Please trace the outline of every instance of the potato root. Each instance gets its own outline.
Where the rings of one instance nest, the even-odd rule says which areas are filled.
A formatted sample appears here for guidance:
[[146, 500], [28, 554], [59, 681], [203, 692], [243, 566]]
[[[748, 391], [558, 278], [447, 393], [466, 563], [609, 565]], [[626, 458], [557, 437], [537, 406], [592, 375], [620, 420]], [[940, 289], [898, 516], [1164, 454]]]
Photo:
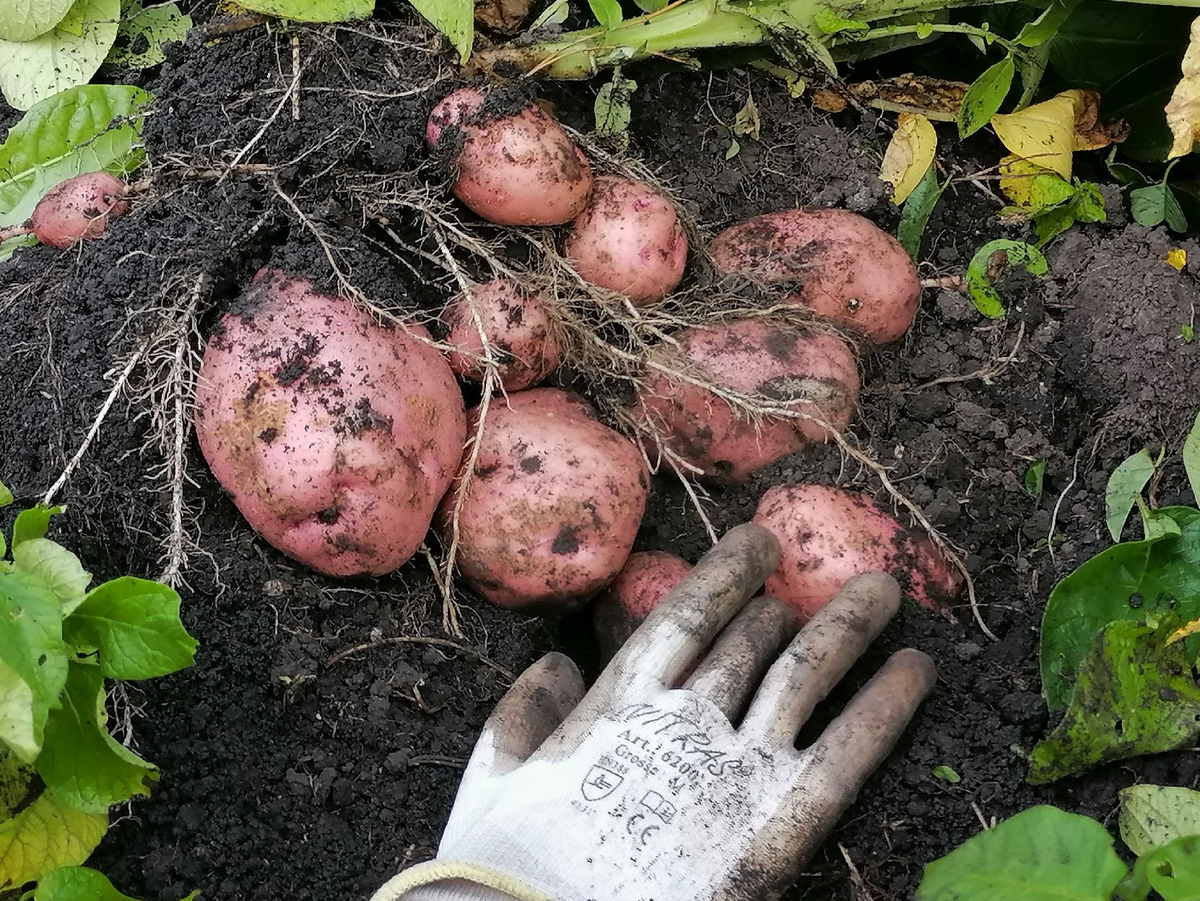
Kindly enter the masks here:
[[321, 572], [337, 576], [390, 572], [408, 560], [422, 544], [438, 504], [460, 464], [467, 429], [462, 397], [449, 365], [435, 348], [419, 339], [424, 329], [411, 325], [411, 334], [381, 326], [346, 300], [317, 294], [307, 282], [267, 269], [257, 277], [208, 342], [196, 392], [195, 427], [204, 458], [253, 529], [282, 552]]
[[[481, 358], [484, 350], [479, 325], [498, 356], [498, 376], [505, 391], [517, 391], [540, 382], [558, 366], [560, 358], [559, 344], [549, 315], [541, 300], [525, 294], [517, 283], [508, 279], [496, 279], [474, 288], [471, 302], [463, 295], [454, 298], [443, 312], [442, 319], [450, 327], [446, 342], [457, 349], [448, 356], [451, 368], [462, 377], [477, 381], [483, 380], [485, 366]], [[477, 324], [472, 313], [472, 305], [480, 320]]]
[[630, 556], [614, 582], [598, 596], [593, 606], [593, 623], [602, 661], [607, 662], [669, 591], [675, 587], [693, 567], [675, 554], [661, 551], [635, 553]]

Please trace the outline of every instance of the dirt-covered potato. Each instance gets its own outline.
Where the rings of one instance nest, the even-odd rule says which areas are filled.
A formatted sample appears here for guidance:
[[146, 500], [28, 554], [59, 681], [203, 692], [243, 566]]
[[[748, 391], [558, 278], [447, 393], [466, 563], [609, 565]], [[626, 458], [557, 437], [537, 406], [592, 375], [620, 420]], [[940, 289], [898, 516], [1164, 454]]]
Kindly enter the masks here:
[[717, 265], [726, 272], [739, 274], [768, 285], [796, 288], [793, 298], [821, 316], [856, 330], [878, 346], [898, 340], [910, 328], [919, 306], [921, 289], [915, 264], [897, 240], [863, 217], [841, 209], [792, 209], [756, 217], [726, 229], [714, 238], [708, 249]]
[[[479, 286], [472, 291], [472, 305], [463, 294], [453, 298], [442, 314], [443, 321], [450, 327], [446, 342], [457, 349], [448, 356], [452, 369], [462, 377], [478, 381], [483, 378], [485, 367], [481, 359], [483, 352], [480, 328], [499, 357], [498, 376], [505, 390], [516, 391], [540, 382], [557, 367], [560, 359], [559, 343], [547, 310], [541, 300], [525, 293], [515, 281], [500, 278]], [[472, 313], [472, 306], [479, 319], [477, 324]]]
[[653, 187], [645, 183], [612, 176], [597, 177], [588, 207], [575, 219], [572, 231], [565, 244], [565, 254], [579, 274], [589, 282], [625, 294], [639, 306], [659, 301], [675, 289], [682, 277], [687, 260], [688, 246], [686, 235], [672, 204]]
[[265, 269], [221, 322], [207, 346], [196, 392], [195, 424], [200, 447], [213, 472], [252, 527], [276, 548], [317, 570], [335, 576], [390, 572], [408, 560], [423, 542], [434, 513], [460, 463], [466, 432], [464, 403], [450, 366], [436, 349], [413, 335], [424, 335], [420, 326], [412, 326], [412, 335], [382, 326], [346, 300], [317, 294], [307, 282]]
[[673, 589], [692, 569], [691, 565], [676, 555], [664, 551], [637, 552], [630, 556], [614, 582], [598, 596], [593, 606], [593, 623], [602, 660], [607, 662], [669, 591]]
[[865, 495], [819, 485], [792, 485], [772, 487], [762, 496], [753, 521], [773, 531], [784, 550], [780, 567], [766, 582], [765, 592], [787, 603], [805, 621], [830, 600], [852, 576], [870, 572], [887, 572], [897, 578], [905, 592], [927, 607], [938, 609], [953, 601], [963, 587], [960, 574], [925, 533], [906, 529]]
[[125, 198], [128, 188], [124, 181], [103, 171], [97, 171], [68, 178], [54, 187], [43, 196], [34, 209], [30, 222], [34, 234], [41, 243], [65, 250], [78, 240], [99, 237], [107, 231], [110, 220], [126, 214], [130, 206]]
[[[773, 319], [754, 319], [686, 329], [675, 335], [678, 348], [663, 344], [654, 361], [663, 367], [738, 393], [773, 402], [787, 402], [791, 411], [817, 417], [839, 431], [849, 424], [858, 400], [860, 381], [855, 357], [849, 346], [836, 336], [825, 332], [806, 333]], [[729, 403], [707, 388], [651, 369], [641, 387], [641, 404], [636, 414], [660, 444], [703, 472], [708, 479], [733, 483], [745, 481], [752, 472], [811, 443], [828, 440], [827, 429], [810, 419], [763, 418], [756, 422], [737, 413]]]
[[593, 185], [593, 174], [585, 156], [554, 118], [539, 107], [502, 90], [487, 94], [475, 88], [461, 88], [443, 99], [434, 109], [427, 123], [426, 136], [431, 148], [452, 158], [458, 174], [452, 190], [461, 201], [483, 218], [496, 224], [517, 226], [560, 225], [572, 220], [586, 207]]
[[[649, 494], [649, 476], [643, 458], [633, 443], [597, 420], [591, 407], [580, 398], [558, 389], [538, 388], [493, 400], [485, 424], [477, 461], [459, 511], [459, 573], [482, 595], [499, 606], [562, 613], [587, 600], [614, 579], [628, 558]], [[445, 542], [450, 534], [458, 486], [446, 495], [438, 515], [438, 528]], [[474, 428], [478, 409], [469, 414]]]

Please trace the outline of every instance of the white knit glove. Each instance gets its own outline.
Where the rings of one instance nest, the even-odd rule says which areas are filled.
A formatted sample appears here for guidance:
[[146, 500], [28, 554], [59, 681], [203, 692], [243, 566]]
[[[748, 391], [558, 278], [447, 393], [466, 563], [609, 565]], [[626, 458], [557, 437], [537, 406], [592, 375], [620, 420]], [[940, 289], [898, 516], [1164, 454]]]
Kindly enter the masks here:
[[527, 670], [498, 704], [471, 757], [435, 861], [405, 870], [375, 894], [373, 901], [671, 901], [762, 901], [775, 897], [789, 885], [891, 748], [936, 679], [930, 658], [912, 649], [896, 652], [812, 746], [797, 751], [795, 736], [814, 708], [895, 614], [900, 589], [888, 575], [857, 576], [779, 653], [795, 626], [793, 617], [779, 601], [749, 598], [777, 566], [780, 548], [771, 533], [753, 524], [734, 528], [651, 614], [586, 693], [576, 667], [564, 655], [549, 654]]

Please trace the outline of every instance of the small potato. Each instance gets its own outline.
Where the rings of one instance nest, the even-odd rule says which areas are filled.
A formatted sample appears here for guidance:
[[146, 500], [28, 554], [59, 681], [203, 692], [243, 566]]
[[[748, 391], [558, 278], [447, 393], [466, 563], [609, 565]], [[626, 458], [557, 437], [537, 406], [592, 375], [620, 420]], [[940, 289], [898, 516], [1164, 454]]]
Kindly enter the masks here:
[[[615, 578], [628, 557], [645, 509], [649, 491], [649, 473], [635, 444], [598, 421], [589, 405], [577, 396], [556, 389], [538, 388], [494, 399], [487, 416], [475, 468], [460, 509], [458, 567], [465, 580], [495, 605], [548, 613], [563, 613], [587, 600]], [[449, 541], [460, 482], [444, 499], [436, 521], [443, 541]], [[470, 414], [473, 427], [479, 414], [477, 409]]]
[[861, 216], [841, 209], [794, 209], [759, 216], [728, 228], [713, 239], [709, 249], [717, 265], [726, 272], [739, 274], [768, 285], [794, 286], [798, 292], [791, 298], [821, 316], [854, 329], [878, 346], [901, 338], [911, 325], [919, 307], [921, 289], [915, 264], [897, 240]]
[[687, 260], [688, 245], [686, 235], [673, 206], [665, 197], [648, 184], [611, 176], [596, 177], [590, 204], [575, 220], [572, 232], [565, 243], [565, 254], [580, 276], [591, 283], [627, 295], [636, 305], [646, 305], [659, 301], [672, 292], [681, 280]]
[[[663, 344], [654, 361], [674, 371], [689, 373], [735, 392], [772, 401], [795, 401], [789, 409], [819, 418], [840, 431], [849, 424], [858, 400], [860, 381], [854, 354], [846, 343], [828, 332], [807, 334], [771, 319], [754, 319], [683, 330], [675, 335], [679, 350]], [[756, 423], [738, 415], [728, 403], [704, 387], [670, 377], [656, 369], [642, 382], [640, 419], [660, 437], [660, 447], [669, 449], [713, 481], [744, 483], [754, 471], [815, 442], [828, 440], [827, 430], [812, 420], [773, 418]]]
[[657, 605], [691, 570], [692, 566], [676, 555], [661, 550], [631, 554], [614, 583], [597, 597], [593, 610], [593, 622], [602, 661], [607, 662]]
[[307, 282], [264, 269], [208, 341], [196, 391], [195, 428], [205, 460], [253, 529], [281, 551], [322, 573], [338, 576], [387, 573], [405, 563], [422, 544], [434, 513], [460, 463], [466, 435], [464, 403], [450, 366], [435, 348], [413, 336], [424, 334], [419, 326], [411, 326], [412, 335], [382, 326], [346, 300], [317, 294]]
[[[560, 359], [559, 344], [546, 308], [539, 299], [526, 295], [517, 283], [508, 279], [497, 279], [479, 286], [472, 292], [473, 304], [483, 330], [493, 348], [500, 356], [498, 375], [505, 391], [516, 391], [540, 382], [558, 366]], [[481, 359], [483, 348], [479, 328], [472, 314], [472, 304], [461, 294], [449, 303], [441, 317], [450, 328], [446, 342], [458, 349], [449, 355], [450, 367], [460, 376], [476, 381], [483, 380], [485, 367]]]
[[906, 530], [864, 495], [817, 485], [775, 486], [762, 496], [753, 521], [773, 531], [784, 551], [779, 569], [766, 581], [765, 592], [787, 603], [802, 621], [807, 621], [855, 575], [876, 571], [887, 572], [897, 578], [906, 592], [926, 607], [938, 610], [953, 601], [962, 588], [961, 576], [926, 534]]
[[450, 94], [434, 108], [427, 125], [427, 140], [435, 150], [441, 150], [444, 139], [462, 143], [456, 154], [457, 179], [452, 190], [459, 199], [481, 217], [496, 224], [516, 226], [561, 225], [574, 219], [586, 206], [593, 186], [593, 175], [586, 157], [549, 113], [524, 101], [509, 102], [500, 91], [487, 96], [476, 88], [464, 88]]
[[44, 195], [34, 209], [30, 223], [34, 234], [40, 242], [61, 249], [66, 249], [79, 240], [97, 238], [107, 232], [109, 221], [128, 212], [130, 205], [124, 198], [128, 190], [125, 182], [105, 172], [99, 171], [75, 176], [60, 183]]

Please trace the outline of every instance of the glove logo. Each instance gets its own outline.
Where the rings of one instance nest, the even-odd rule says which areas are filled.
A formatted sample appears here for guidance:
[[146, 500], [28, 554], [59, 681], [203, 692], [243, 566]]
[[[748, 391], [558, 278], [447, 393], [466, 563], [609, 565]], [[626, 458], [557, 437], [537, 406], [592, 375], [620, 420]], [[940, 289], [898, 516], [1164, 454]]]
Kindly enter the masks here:
[[581, 785], [581, 792], [585, 800], [592, 802], [603, 800], [609, 796], [622, 784], [624, 777], [621, 773], [597, 763], [590, 768]]

